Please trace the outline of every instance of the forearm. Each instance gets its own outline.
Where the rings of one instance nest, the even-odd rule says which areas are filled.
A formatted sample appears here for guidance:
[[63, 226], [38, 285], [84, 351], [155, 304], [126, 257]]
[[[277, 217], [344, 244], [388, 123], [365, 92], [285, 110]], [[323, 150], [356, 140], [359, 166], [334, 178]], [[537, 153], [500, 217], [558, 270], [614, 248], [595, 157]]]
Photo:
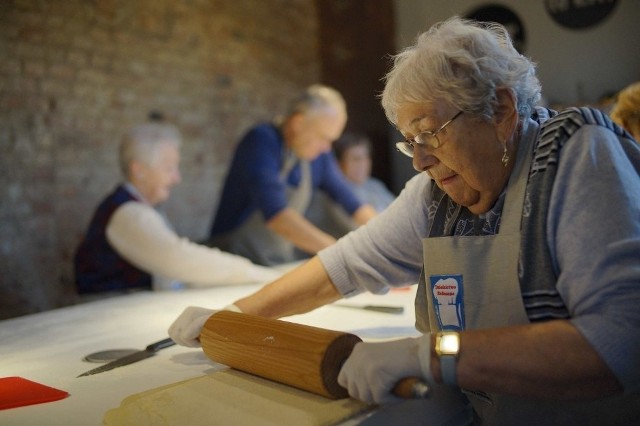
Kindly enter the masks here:
[[291, 315], [304, 313], [342, 298], [340, 294], [329, 278], [319, 259], [316, 257], [251, 295], [234, 302], [244, 313], [273, 318], [278, 318]]
[[[457, 369], [458, 385], [465, 389], [508, 394], [524, 397], [570, 399], [600, 397], [622, 391], [618, 381], [596, 352], [575, 327], [568, 321], [559, 320], [538, 324], [533, 324], [496, 329], [464, 331], [461, 335], [461, 343]], [[441, 381], [440, 366], [435, 352], [432, 348], [431, 359], [431, 370], [436, 381]]]
[[362, 225], [368, 222], [372, 218], [377, 215], [376, 211], [370, 204], [365, 204], [356, 210], [352, 216], [352, 218], [358, 225]]
[[300, 249], [308, 253], [314, 254], [322, 249], [331, 245], [337, 242], [335, 238], [319, 229], [301, 215], [294, 210], [289, 208], [285, 208], [267, 222], [267, 227], [293, 244]]
[[128, 203], [116, 211], [106, 229], [108, 241], [121, 256], [139, 268], [149, 273], [195, 285], [224, 285], [266, 281], [277, 278], [280, 274], [273, 270], [253, 264], [247, 259], [212, 248], [196, 244], [175, 234], [157, 213], [140, 203]]

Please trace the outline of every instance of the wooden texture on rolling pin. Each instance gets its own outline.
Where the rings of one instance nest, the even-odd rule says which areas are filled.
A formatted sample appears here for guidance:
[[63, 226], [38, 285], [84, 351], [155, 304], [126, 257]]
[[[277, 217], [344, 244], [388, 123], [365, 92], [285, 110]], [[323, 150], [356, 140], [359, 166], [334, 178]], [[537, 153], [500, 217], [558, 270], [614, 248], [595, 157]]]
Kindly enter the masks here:
[[205, 324], [201, 332], [200, 339], [205, 354], [212, 360], [236, 369], [331, 398], [344, 398], [348, 396], [347, 391], [337, 384], [337, 377], [342, 364], [350, 354], [355, 344], [362, 340], [358, 337], [352, 334], [228, 311], [220, 311], [211, 316]]

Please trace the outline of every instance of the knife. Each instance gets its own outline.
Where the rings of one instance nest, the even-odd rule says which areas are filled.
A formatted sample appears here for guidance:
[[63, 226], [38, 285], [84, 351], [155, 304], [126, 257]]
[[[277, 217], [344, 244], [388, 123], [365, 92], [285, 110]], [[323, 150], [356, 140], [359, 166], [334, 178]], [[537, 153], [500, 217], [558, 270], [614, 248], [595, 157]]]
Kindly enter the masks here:
[[76, 377], [80, 377], [92, 375], [111, 370], [115, 368], [128, 365], [153, 356], [161, 349], [175, 345], [175, 342], [170, 338], [166, 338], [166, 339], [150, 344], [145, 349], [125, 356], [112, 361], [106, 364], [88, 371]]
[[391, 314], [401, 314], [404, 312], [404, 308], [400, 306], [394, 306], [372, 305], [366, 305], [362, 306], [343, 304], [333, 304], [333, 306], [356, 309], [360, 309]]

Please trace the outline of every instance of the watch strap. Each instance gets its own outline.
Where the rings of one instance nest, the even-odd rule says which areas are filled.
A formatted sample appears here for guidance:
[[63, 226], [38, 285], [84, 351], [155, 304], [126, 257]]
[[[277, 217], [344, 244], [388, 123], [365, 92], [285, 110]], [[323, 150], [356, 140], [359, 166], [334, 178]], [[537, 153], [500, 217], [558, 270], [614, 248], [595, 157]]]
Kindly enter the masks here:
[[439, 357], [441, 372], [442, 382], [447, 385], [457, 385], [456, 367], [457, 361], [455, 356], [451, 355], [443, 355]]

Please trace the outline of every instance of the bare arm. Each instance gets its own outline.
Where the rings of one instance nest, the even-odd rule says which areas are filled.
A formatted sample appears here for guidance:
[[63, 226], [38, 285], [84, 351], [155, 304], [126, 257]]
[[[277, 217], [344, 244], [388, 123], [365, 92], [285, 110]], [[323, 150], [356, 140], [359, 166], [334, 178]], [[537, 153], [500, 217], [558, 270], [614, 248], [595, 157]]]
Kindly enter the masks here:
[[314, 254], [336, 242], [335, 238], [316, 227], [303, 216], [291, 208], [285, 208], [267, 222], [267, 228], [276, 233], [292, 243], [300, 249], [308, 253]]
[[[461, 334], [461, 343], [457, 369], [458, 383], [462, 388], [473, 390], [477, 389], [526, 397], [535, 397], [549, 398], [551, 393], [554, 398], [567, 399], [600, 397], [623, 391], [622, 387], [605, 363], [577, 329], [569, 321], [558, 320], [544, 323], [515, 326], [495, 329], [466, 331]], [[432, 348], [431, 359], [431, 369], [436, 381], [441, 381], [439, 360]]]
[[352, 218], [358, 225], [362, 225], [368, 222], [372, 218], [377, 215], [376, 210], [372, 206], [368, 204], [364, 204], [353, 213]]
[[234, 302], [244, 313], [272, 318], [278, 318], [291, 315], [304, 313], [342, 298], [341, 295], [331, 281], [317, 255], [306, 263], [249, 296]]

